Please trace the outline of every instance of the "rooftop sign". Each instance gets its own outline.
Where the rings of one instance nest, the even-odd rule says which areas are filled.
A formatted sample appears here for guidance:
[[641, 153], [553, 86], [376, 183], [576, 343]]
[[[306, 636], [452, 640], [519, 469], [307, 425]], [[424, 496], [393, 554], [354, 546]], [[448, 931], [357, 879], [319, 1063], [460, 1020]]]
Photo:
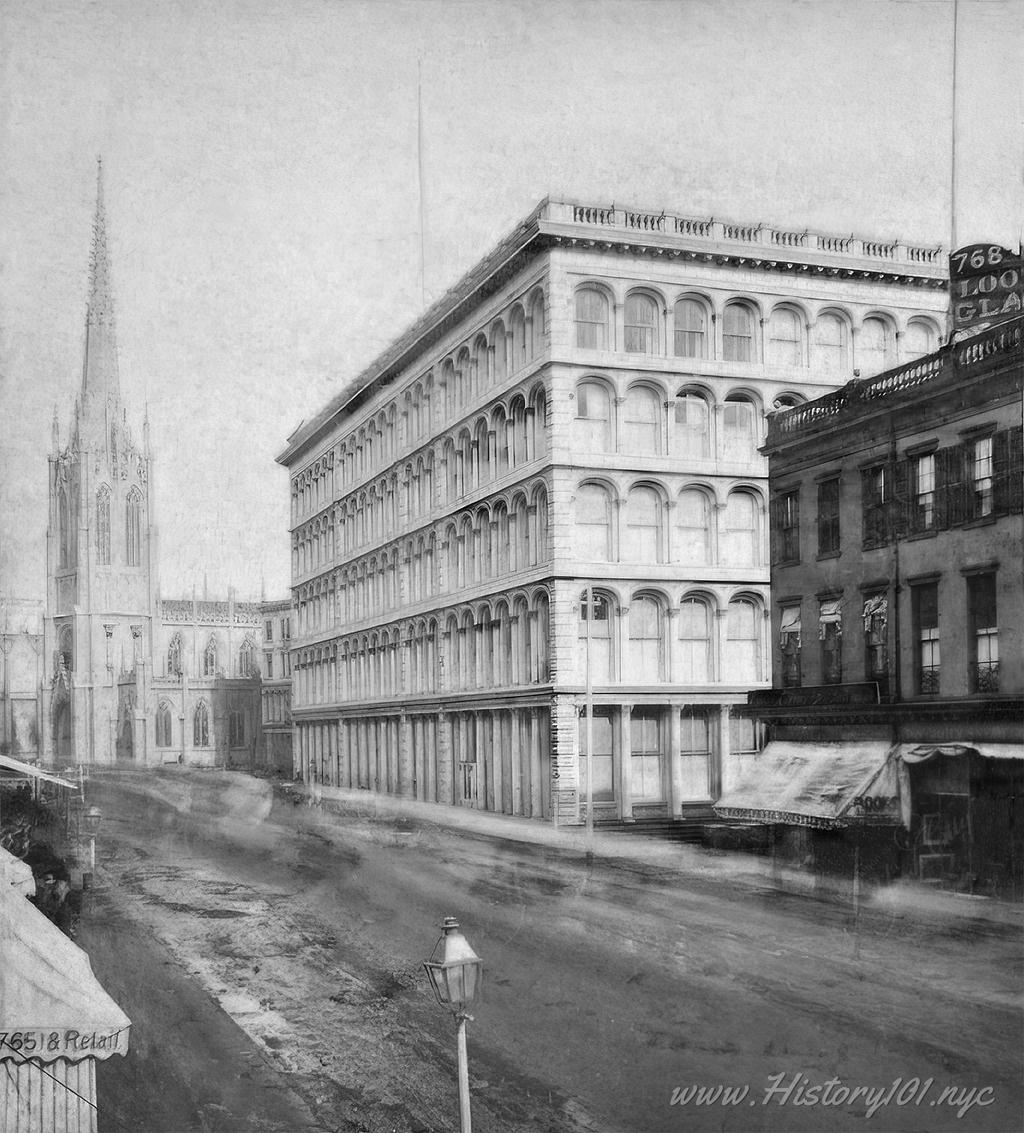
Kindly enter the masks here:
[[953, 332], [990, 325], [1020, 315], [1024, 309], [1024, 265], [1020, 254], [1015, 254], [997, 244], [972, 244], [950, 254], [950, 297]]

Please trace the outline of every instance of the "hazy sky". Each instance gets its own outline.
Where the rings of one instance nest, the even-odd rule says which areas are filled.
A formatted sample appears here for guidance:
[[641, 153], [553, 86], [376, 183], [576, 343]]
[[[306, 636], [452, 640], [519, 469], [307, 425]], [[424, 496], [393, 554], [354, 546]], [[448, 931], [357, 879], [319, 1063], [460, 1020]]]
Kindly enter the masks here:
[[[427, 300], [439, 296], [546, 194], [927, 243], [949, 243], [953, 3], [949, 0], [589, 0], [418, 0], [0, 0], [0, 593], [42, 598], [45, 583], [46, 461], [54, 403], [65, 435], [80, 377], [96, 155], [103, 154], [124, 397], [137, 430], [148, 402], [155, 457], [163, 594], [185, 593], [208, 576], [211, 591], [282, 596], [288, 587], [287, 474], [273, 462], [289, 433], [387, 345], [420, 311], [416, 64], [422, 67]], [[959, 238], [1017, 240], [1022, 212], [1024, 1], [959, 0]]]

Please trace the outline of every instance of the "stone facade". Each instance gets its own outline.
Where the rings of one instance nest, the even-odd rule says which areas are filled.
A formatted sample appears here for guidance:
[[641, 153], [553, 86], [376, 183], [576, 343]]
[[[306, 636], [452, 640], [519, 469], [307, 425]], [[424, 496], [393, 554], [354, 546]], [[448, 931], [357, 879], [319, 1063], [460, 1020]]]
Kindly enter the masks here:
[[613, 821], [704, 812], [759, 738], [745, 707], [747, 690], [770, 684], [768, 631], [767, 466], [761, 454], [767, 412], [826, 393], [852, 376], [925, 353], [937, 343], [946, 282], [939, 251], [547, 200], [380, 358], [292, 436], [278, 460], [290, 470], [293, 562], [296, 768], [307, 779], [558, 821], [579, 821], [585, 810], [583, 742], [592, 734], [594, 817]]
[[83, 379], [66, 437], [62, 440], [55, 411], [49, 469], [49, 502], [43, 656], [48, 671], [43, 690], [42, 758], [58, 766], [126, 761], [142, 764], [181, 763], [252, 767], [260, 741], [260, 676], [262, 625], [257, 604], [238, 601], [232, 593], [224, 601], [161, 598], [158, 585], [157, 535], [153, 495], [154, 459], [147, 420], [140, 443], [134, 439], [120, 391], [114, 303], [106, 241], [106, 224], [100, 180], [93, 234]]

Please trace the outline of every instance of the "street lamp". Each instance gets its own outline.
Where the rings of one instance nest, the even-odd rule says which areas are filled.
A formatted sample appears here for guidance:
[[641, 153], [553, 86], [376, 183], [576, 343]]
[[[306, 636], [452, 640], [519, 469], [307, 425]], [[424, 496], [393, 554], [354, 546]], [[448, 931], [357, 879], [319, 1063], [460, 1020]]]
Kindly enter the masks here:
[[89, 807], [82, 817], [89, 837], [89, 873], [83, 876], [83, 889], [91, 888], [95, 867], [95, 843], [102, 815], [100, 808], [94, 805]]
[[456, 918], [446, 917], [442, 923], [443, 934], [436, 943], [430, 958], [423, 964], [438, 1003], [452, 1012], [456, 1018], [461, 1132], [471, 1133], [471, 1125], [466, 1037], [466, 1022], [473, 1017], [466, 1012], [479, 996], [482, 977], [482, 962], [461, 932]]

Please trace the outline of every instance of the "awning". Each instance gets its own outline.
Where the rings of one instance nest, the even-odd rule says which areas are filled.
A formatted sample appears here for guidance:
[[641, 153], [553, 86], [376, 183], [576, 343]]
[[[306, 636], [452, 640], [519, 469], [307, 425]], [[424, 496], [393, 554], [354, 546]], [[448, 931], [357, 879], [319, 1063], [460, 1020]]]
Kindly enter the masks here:
[[937, 756], [964, 756], [973, 752], [984, 758], [1024, 760], [1024, 744], [979, 743], [965, 741], [956, 743], [928, 744], [904, 744], [900, 746], [898, 754], [905, 764], [923, 763]]
[[127, 1054], [130, 1021], [93, 975], [88, 956], [14, 888], [0, 887], [0, 937], [3, 949], [3, 962], [0, 966], [0, 1035], [5, 1036], [0, 1051], [0, 1061], [75, 1062], [85, 1059], [106, 1059], [115, 1054]]
[[73, 790], [79, 790], [79, 785], [72, 781], [59, 777], [32, 764], [26, 763], [6, 755], [0, 755], [0, 766], [12, 770], [29, 777], [45, 780]]
[[713, 808], [720, 816], [755, 821], [824, 828], [834, 828], [871, 823], [900, 823], [899, 790], [890, 746], [885, 740], [841, 743], [804, 743], [775, 741], [749, 761], [743, 779], [720, 798]]
[[872, 622], [877, 618], [881, 623], [880, 629], [884, 629], [887, 619], [887, 596], [883, 594], [867, 598], [864, 604], [862, 615], [864, 622], [864, 633], [872, 632]]

